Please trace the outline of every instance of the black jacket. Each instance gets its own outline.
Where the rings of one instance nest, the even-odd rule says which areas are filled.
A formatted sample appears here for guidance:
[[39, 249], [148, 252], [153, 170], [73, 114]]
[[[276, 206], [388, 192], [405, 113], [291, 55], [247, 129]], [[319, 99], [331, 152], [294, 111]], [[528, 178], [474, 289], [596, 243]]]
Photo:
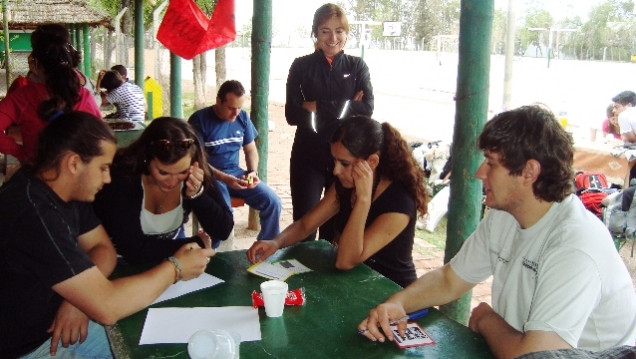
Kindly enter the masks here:
[[[374, 103], [373, 90], [370, 79], [369, 69], [364, 61], [359, 57], [347, 55], [342, 52], [334, 57], [332, 64], [329, 64], [321, 50], [316, 50], [314, 53], [295, 59], [290, 68], [286, 86], [286, 97], [285, 114], [288, 124], [297, 126], [295, 141], [303, 141], [304, 147], [320, 144], [322, 148], [329, 143], [330, 137], [337, 125], [338, 118], [341, 114], [347, 100], [351, 100], [358, 91], [362, 90], [364, 94], [362, 101], [350, 101], [348, 107], [345, 118], [355, 115], [372, 115]], [[303, 101], [317, 101], [316, 126], [316, 132], [312, 127], [311, 114], [302, 108]]]
[[[185, 243], [196, 242], [203, 246], [202, 242], [198, 236], [174, 239], [164, 237], [172, 237], [173, 233], [164, 235], [148, 235], [144, 234], [141, 227], [140, 216], [143, 199], [143, 192], [140, 176], [128, 177], [129, 170], [125, 168], [113, 167], [111, 171], [112, 182], [104, 186], [96, 196], [93, 207], [110, 237], [117, 251], [127, 262], [132, 264], [158, 261], [170, 256]], [[230, 234], [234, 224], [232, 212], [227, 206], [219, 190], [216, 185], [212, 185], [200, 196], [195, 199], [183, 198], [184, 219], [183, 223], [187, 222], [190, 213], [194, 212], [203, 229], [207, 232], [214, 241], [226, 239]]]

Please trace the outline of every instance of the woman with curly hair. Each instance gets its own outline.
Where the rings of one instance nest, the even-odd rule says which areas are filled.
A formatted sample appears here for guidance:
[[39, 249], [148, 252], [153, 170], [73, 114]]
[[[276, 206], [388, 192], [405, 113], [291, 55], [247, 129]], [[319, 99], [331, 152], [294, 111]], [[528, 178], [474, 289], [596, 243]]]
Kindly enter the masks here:
[[274, 239], [267, 241], [257, 241], [247, 252], [248, 259], [253, 263], [262, 261], [279, 249], [300, 241], [328, 220], [334, 218], [336, 235], [332, 243], [338, 248], [336, 267], [343, 270], [348, 270], [363, 262], [383, 275], [404, 287], [417, 279], [412, 257], [415, 225], [418, 211], [422, 216], [426, 213], [428, 196], [424, 186], [424, 173], [417, 164], [408, 145], [397, 130], [387, 123], [382, 124], [366, 116], [355, 116], [341, 121], [330, 140], [331, 153], [334, 160], [334, 174], [336, 180], [319, 203], [303, 217], [290, 225]]

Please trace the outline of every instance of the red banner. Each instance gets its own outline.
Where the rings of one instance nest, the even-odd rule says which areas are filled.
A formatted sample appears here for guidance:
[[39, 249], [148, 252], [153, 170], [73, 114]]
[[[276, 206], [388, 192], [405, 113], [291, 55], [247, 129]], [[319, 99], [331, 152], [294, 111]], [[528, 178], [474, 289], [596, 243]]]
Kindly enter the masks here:
[[157, 34], [157, 39], [172, 52], [181, 57], [188, 60], [205, 51], [219, 47], [235, 40], [235, 33], [234, 0], [217, 0], [211, 19], [206, 16], [193, 0], [170, 0], [168, 7]]

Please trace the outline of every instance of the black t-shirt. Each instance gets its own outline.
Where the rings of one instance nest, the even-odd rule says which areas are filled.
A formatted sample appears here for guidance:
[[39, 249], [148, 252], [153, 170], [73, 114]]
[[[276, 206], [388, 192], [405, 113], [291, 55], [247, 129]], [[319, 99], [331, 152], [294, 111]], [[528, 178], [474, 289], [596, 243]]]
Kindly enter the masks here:
[[71, 202], [64, 202], [44, 183], [29, 174], [29, 170], [23, 167], [0, 190], [0, 283], [0, 351], [3, 357], [14, 357], [26, 354], [39, 346], [51, 336], [46, 331], [50, 326], [63, 299], [50, 287], [95, 266], [78, 244], [78, 236], [97, 227], [99, 222], [89, 203]]
[[[403, 213], [409, 216], [409, 223], [401, 233], [384, 247], [367, 259], [364, 263], [401, 286], [405, 287], [417, 279], [415, 268], [412, 257], [416, 217], [415, 201], [406, 189], [394, 181], [371, 205], [365, 225], [365, 229], [377, 219], [380, 215], [392, 212]], [[351, 214], [352, 209], [349, 200], [340, 202], [340, 210], [336, 217], [336, 231], [342, 232]]]

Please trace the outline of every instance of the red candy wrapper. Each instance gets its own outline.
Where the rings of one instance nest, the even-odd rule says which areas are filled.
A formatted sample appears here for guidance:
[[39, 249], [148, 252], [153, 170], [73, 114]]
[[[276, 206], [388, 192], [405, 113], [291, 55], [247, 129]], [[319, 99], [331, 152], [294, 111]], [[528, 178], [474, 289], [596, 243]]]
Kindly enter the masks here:
[[[289, 306], [293, 306], [302, 305], [305, 303], [305, 297], [304, 292], [302, 288], [297, 289], [288, 291], [285, 300], [285, 305]], [[264, 302], [262, 297], [262, 293], [258, 293], [255, 289], [252, 293], [252, 300], [254, 309], [260, 306], [264, 306]]]

